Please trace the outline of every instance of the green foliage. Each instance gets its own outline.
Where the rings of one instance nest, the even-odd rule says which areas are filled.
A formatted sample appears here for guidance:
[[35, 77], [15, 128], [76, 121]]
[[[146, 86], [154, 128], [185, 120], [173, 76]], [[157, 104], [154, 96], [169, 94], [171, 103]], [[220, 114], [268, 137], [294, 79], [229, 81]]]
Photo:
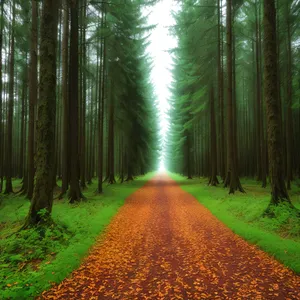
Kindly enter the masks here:
[[259, 222], [263, 228], [278, 232], [284, 237], [291, 238], [295, 238], [300, 239], [300, 227], [299, 212], [284, 203], [280, 204], [281, 205], [271, 207], [271, 213], [274, 213], [274, 218], [264, 218]]
[[[58, 200], [54, 202], [52, 217], [53, 223], [50, 227], [46, 227], [42, 230], [33, 228], [21, 231], [17, 231], [22, 225], [29, 207], [29, 201], [21, 197], [5, 197], [0, 207], [0, 263], [0, 299], [30, 299], [51, 286], [53, 282], [58, 283], [79, 266], [83, 258], [98, 236], [123, 204], [125, 199], [132, 193], [143, 185], [153, 174], [149, 174], [131, 182], [107, 187], [103, 196], [95, 196], [96, 185], [91, 185], [85, 194], [89, 200], [72, 206], [68, 203], [68, 199]], [[47, 213], [43, 210], [42, 214]]]
[[[179, 183], [183, 189], [191, 194], [202, 204], [209, 209], [212, 213], [232, 230], [239, 235], [251, 243], [256, 245], [266, 252], [273, 256], [295, 272], [300, 273], [300, 221], [295, 211], [284, 205], [274, 208], [275, 218], [263, 217], [263, 213], [269, 204], [270, 196], [269, 191], [259, 187], [259, 184], [253, 180], [246, 180], [242, 183], [247, 193], [246, 194], [238, 193], [235, 195], [228, 195], [227, 191], [220, 187], [208, 187], [206, 178], [187, 180], [182, 176], [175, 174], [169, 174]], [[300, 188], [295, 184], [291, 193], [293, 204], [300, 210]]]
[[[198, 128], [208, 128], [207, 115], [208, 88], [215, 85], [217, 81], [217, 11], [217, 1], [211, 1], [209, 7], [205, 1], [196, 1], [197, 5], [192, 1], [184, 1], [175, 16], [176, 24], [172, 29], [172, 33], [178, 38], [178, 46], [173, 52], [174, 63], [173, 74], [173, 84], [171, 88], [172, 94], [170, 114], [171, 119], [167, 145], [167, 158], [166, 165], [169, 170], [182, 173], [188, 175], [194, 167], [193, 161], [194, 147], [197, 143], [195, 133]], [[206, 142], [202, 142], [206, 148]]]
[[[108, 96], [107, 103], [113, 102], [116, 108], [114, 112], [114, 119], [116, 126], [116, 134], [122, 145], [122, 154], [125, 160], [122, 172], [129, 176], [143, 174], [148, 171], [155, 169], [158, 159], [158, 139], [157, 111], [154, 104], [155, 100], [152, 84], [150, 81], [151, 61], [149, 57], [145, 53], [149, 38], [148, 34], [154, 26], [147, 26], [147, 19], [143, 14], [143, 8], [151, 3], [148, 1], [130, 1], [125, 4], [121, 1], [117, 0], [113, 0], [109, 4], [97, 5], [95, 1], [91, 3], [98, 12], [97, 16], [88, 19], [94, 26], [98, 23], [96, 30], [92, 34], [91, 40], [101, 40], [105, 39], [106, 47], [105, 59], [107, 66], [107, 76], [105, 86]], [[97, 42], [94, 51], [98, 53], [101, 47], [101, 43]], [[100, 17], [103, 11], [107, 12], [106, 17], [103, 23]]]

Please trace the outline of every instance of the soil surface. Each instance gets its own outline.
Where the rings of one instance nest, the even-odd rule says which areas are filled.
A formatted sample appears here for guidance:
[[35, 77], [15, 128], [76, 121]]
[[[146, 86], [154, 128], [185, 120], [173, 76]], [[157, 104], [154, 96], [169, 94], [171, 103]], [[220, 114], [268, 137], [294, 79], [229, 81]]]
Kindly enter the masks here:
[[130, 196], [109, 225], [79, 269], [73, 272], [71, 276], [58, 285], [43, 293], [42, 299], [156, 299], [291, 299], [300, 299], [300, 278], [281, 264], [253, 245], [249, 244], [230, 230], [214, 216], [192, 196], [181, 189], [178, 184], [166, 175], [158, 175], [142, 188]]

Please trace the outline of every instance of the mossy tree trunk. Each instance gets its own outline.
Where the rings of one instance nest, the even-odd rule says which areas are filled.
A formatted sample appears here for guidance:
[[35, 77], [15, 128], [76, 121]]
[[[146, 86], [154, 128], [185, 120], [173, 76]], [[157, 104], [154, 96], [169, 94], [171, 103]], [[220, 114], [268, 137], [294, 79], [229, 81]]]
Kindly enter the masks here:
[[56, 90], [56, 57], [57, 35], [58, 1], [54, 0], [44, 0], [43, 3], [41, 23], [40, 65], [39, 101], [38, 102], [38, 117], [36, 131], [36, 146], [37, 148], [35, 160], [36, 165], [35, 182], [34, 190], [29, 213], [26, 220], [25, 227], [40, 224], [48, 221], [51, 213], [53, 201], [53, 177], [55, 161], [55, 148], [54, 150], [55, 140]]
[[276, 17], [275, 0], [264, 0], [264, 18], [263, 22], [264, 30], [264, 92], [266, 104], [267, 118], [268, 144], [268, 151], [269, 167], [271, 190], [271, 198], [270, 205], [267, 211], [271, 209], [269, 208], [282, 202], [291, 204], [284, 180], [283, 167], [282, 143], [281, 130], [282, 126], [280, 117], [281, 112], [278, 100], [277, 79], [278, 74], [277, 63], [277, 57], [276, 53], [277, 48], [276, 41]]
[[79, 176], [80, 172], [79, 159], [78, 133], [79, 127], [78, 128], [79, 122], [79, 96], [78, 89], [79, 81], [78, 70], [79, 66], [78, 39], [79, 34], [78, 17], [78, 0], [73, 0], [70, 2], [71, 14], [71, 21], [70, 44], [70, 51], [69, 74], [69, 102], [70, 146], [70, 186], [68, 195], [70, 203], [73, 203], [79, 201], [83, 198], [80, 187], [79, 182]]

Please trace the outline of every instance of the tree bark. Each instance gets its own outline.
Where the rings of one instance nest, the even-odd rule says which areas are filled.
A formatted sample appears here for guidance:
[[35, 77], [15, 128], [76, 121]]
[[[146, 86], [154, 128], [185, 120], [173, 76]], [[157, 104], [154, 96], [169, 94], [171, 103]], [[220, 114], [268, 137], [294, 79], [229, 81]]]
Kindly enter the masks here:
[[87, 2], [88, 1], [84, 0], [84, 5], [82, 9], [82, 40], [82, 46], [81, 44], [82, 52], [82, 65], [81, 63], [82, 69], [81, 71], [82, 75], [82, 83], [81, 88], [82, 86], [81, 97], [81, 138], [80, 149], [81, 147], [80, 154], [80, 184], [82, 189], [86, 189], [86, 131], [86, 91], [87, 87], [86, 82], [86, 65], [87, 61], [86, 52], [86, 25], [87, 27], [86, 20], [87, 16], [86, 15], [87, 6]]
[[78, 87], [79, 82], [78, 73], [79, 62], [78, 43], [78, 33], [79, 29], [78, 22], [78, 0], [72, 0], [70, 5], [71, 9], [71, 22], [70, 45], [70, 52], [69, 75], [69, 105], [70, 137], [70, 182], [69, 195], [68, 195], [70, 203], [74, 203], [83, 199], [79, 183], [79, 163], [78, 130], [78, 126], [79, 122], [78, 117], [79, 110]]
[[38, 29], [38, 4], [37, 0], [32, 0], [32, 18], [31, 39], [30, 60], [30, 64], [29, 68], [30, 72], [29, 77], [29, 116], [28, 139], [27, 166], [28, 172], [27, 185], [27, 198], [31, 199], [33, 194], [35, 169], [34, 163], [35, 141], [35, 117], [36, 113], [35, 110], [37, 103], [37, 88], [38, 90], [37, 81], [37, 57]]
[[210, 89], [210, 93], [209, 97], [210, 103], [210, 131], [211, 147], [210, 151], [211, 157], [210, 161], [211, 167], [211, 173], [208, 185], [215, 186], [220, 183], [219, 182], [217, 176], [217, 143], [216, 128], [215, 111], [214, 100], [214, 96], [213, 85]]
[[3, 92], [2, 69], [3, 68], [2, 59], [3, 38], [4, 22], [4, 1], [2, 1], [1, 4], [1, 14], [0, 35], [0, 193], [2, 192], [3, 172], [4, 172], [3, 165], [4, 142], [3, 127], [2, 122], [3, 116], [2, 112], [3, 108], [3, 96], [2, 98]]
[[225, 151], [225, 146], [224, 139], [225, 135], [224, 128], [224, 82], [222, 62], [223, 60], [223, 50], [222, 52], [223, 37], [221, 33], [221, 25], [222, 27], [221, 20], [222, 9], [221, 6], [221, 0], [218, 0], [218, 86], [219, 108], [220, 117], [219, 128], [219, 137], [220, 135], [219, 141], [220, 139], [219, 146], [219, 156], [220, 174], [223, 180], [225, 180], [225, 161], [224, 157]]
[[114, 98], [115, 98], [113, 86], [113, 79], [111, 79], [110, 89], [110, 93], [109, 114], [109, 121], [108, 139], [108, 143], [109, 147], [108, 148], [109, 154], [109, 158], [108, 162], [109, 166], [108, 183], [112, 184], [116, 183], [114, 171], [115, 169], [115, 160], [114, 162], [115, 155], [115, 151], [114, 130], [115, 132], [114, 123], [115, 109]]
[[187, 177], [188, 179], [192, 179], [191, 161], [191, 155], [190, 151], [191, 147], [191, 139], [189, 130], [187, 130], [186, 133], [187, 142], [186, 143], [186, 159], [187, 173]]
[[[26, 64], [23, 70], [22, 86], [21, 103], [22, 101], [21, 111], [21, 128], [20, 133], [19, 162], [19, 178], [24, 178], [24, 162], [25, 142], [25, 109], [27, 93], [27, 75], [28, 73], [27, 66]], [[27, 54], [26, 56], [26, 62], [27, 60]]]
[[257, 5], [258, 6], [257, 0], [255, 2], [255, 40], [256, 38], [255, 45], [256, 45], [255, 50], [255, 54], [256, 60], [255, 58], [256, 72], [256, 84], [255, 88], [256, 92], [256, 131], [257, 147], [256, 151], [257, 159], [257, 180], [260, 181], [262, 180], [261, 163], [262, 158], [261, 147], [261, 136], [262, 132], [261, 123], [261, 93], [260, 66], [259, 37], [259, 22], [258, 9]]
[[[89, 136], [88, 161], [88, 175], [87, 180], [89, 185], [92, 184], [92, 180], [93, 174], [92, 165], [93, 147], [93, 106], [93, 102], [94, 97], [93, 93], [93, 89], [91, 87], [91, 99], [90, 104], [89, 123]], [[96, 90], [96, 96], [97, 94], [97, 88]], [[98, 74], [97, 78], [97, 80], [99, 76]], [[98, 62], [97, 65], [98, 67]]]
[[15, 82], [14, 79], [14, 75], [15, 47], [15, 0], [12, 3], [12, 11], [11, 40], [9, 68], [9, 97], [8, 106], [7, 125], [6, 154], [5, 156], [6, 168], [5, 172], [6, 176], [6, 184], [4, 193], [9, 194], [13, 192], [12, 181], [12, 146], [13, 124], [14, 98], [14, 86]]
[[[97, 190], [99, 194], [103, 192], [102, 182], [103, 184], [103, 147], [104, 119], [104, 111], [105, 89], [105, 81], [106, 59], [106, 41], [103, 37], [100, 42], [101, 42], [100, 53], [100, 57], [99, 80], [99, 87], [98, 85], [99, 93], [98, 118], [98, 188]], [[104, 14], [105, 16], [105, 9], [103, 4], [101, 23], [101, 28], [105, 27], [104, 26], [105, 19]]]
[[70, 174], [69, 175], [70, 159], [70, 151], [69, 146], [70, 142], [69, 131], [69, 109], [68, 86], [68, 75], [69, 43], [69, 10], [68, 1], [64, 0], [63, 5], [64, 12], [63, 17], [63, 30], [62, 53], [62, 88], [63, 110], [63, 123], [62, 146], [62, 186], [61, 197], [67, 192], [69, 184], [69, 180]]
[[54, 147], [55, 141], [55, 125], [56, 103], [56, 56], [57, 34], [58, 2], [55, 0], [44, 0], [43, 4], [41, 24], [40, 66], [39, 100], [38, 103], [38, 116], [36, 134], [37, 147], [36, 158], [36, 169], [34, 190], [29, 213], [26, 220], [25, 227], [44, 223], [49, 221], [53, 202], [53, 180], [55, 151]]
[[264, 28], [264, 92], [266, 104], [268, 137], [268, 150], [269, 168], [271, 188], [271, 201], [266, 213], [270, 212], [272, 206], [277, 205], [281, 202], [291, 204], [284, 180], [283, 171], [282, 141], [281, 134], [281, 130], [282, 126], [280, 120], [281, 111], [280, 110], [278, 101], [277, 78], [277, 58], [276, 54], [277, 50], [276, 39], [276, 17], [275, 0], [264, 0], [264, 22], [263, 20]]
[[239, 179], [237, 171], [237, 166], [236, 164], [237, 160], [235, 156], [238, 153], [235, 153], [234, 132], [234, 122], [233, 99], [233, 64], [232, 41], [232, 0], [227, 0], [227, 17], [226, 21], [227, 29], [227, 66], [228, 80], [227, 95], [228, 93], [227, 102], [227, 164], [227, 175], [224, 184], [225, 187], [229, 186], [229, 194], [233, 193], [237, 190], [244, 192]]
[[287, 104], [286, 125], [286, 152], [287, 182], [287, 189], [290, 190], [291, 188], [291, 182], [293, 178], [293, 171], [292, 167], [293, 163], [293, 123], [292, 100], [293, 93], [292, 74], [292, 43], [290, 17], [290, 6], [287, 0], [286, 15], [287, 37], [287, 80], [286, 85], [287, 83], [287, 95], [286, 100]]

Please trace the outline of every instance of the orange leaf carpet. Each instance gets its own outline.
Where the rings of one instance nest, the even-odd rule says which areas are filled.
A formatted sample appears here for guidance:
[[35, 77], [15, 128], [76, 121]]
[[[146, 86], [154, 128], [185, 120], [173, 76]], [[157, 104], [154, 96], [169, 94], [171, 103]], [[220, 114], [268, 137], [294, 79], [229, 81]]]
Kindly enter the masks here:
[[94, 247], [79, 269], [73, 272], [71, 276], [58, 285], [42, 294], [41, 299], [145, 299], [266, 299], [300, 299], [300, 278], [292, 272], [263, 252], [236, 235], [215, 217], [192, 196], [182, 190], [177, 183], [165, 175], [158, 175], [142, 188], [129, 197], [125, 203]]

